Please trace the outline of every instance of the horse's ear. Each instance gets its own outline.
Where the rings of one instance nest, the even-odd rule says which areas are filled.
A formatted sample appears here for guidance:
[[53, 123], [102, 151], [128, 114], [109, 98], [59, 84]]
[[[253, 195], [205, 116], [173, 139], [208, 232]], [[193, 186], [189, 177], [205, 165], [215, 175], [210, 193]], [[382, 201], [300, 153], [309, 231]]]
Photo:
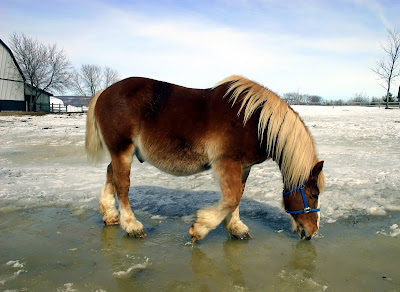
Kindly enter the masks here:
[[319, 161], [314, 167], [311, 173], [311, 177], [315, 179], [317, 179], [319, 175], [323, 168], [324, 161]]

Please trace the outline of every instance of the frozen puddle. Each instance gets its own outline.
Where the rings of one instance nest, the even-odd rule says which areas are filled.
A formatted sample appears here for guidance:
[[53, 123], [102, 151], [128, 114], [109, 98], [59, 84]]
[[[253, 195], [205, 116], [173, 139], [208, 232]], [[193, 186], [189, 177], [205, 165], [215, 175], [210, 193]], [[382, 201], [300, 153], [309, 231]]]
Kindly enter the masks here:
[[[339, 220], [335, 223], [322, 225], [319, 234], [310, 241], [302, 241], [290, 232], [290, 221], [277, 221], [267, 216], [256, 216], [246, 213], [241, 217], [250, 228], [254, 239], [242, 241], [231, 239], [221, 227], [211, 232], [206, 239], [196, 244], [191, 244], [188, 232], [190, 225], [178, 217], [160, 221], [154, 219], [152, 213], [140, 212], [140, 218], [149, 237], [142, 239], [129, 238], [118, 226], [104, 227], [99, 214], [95, 211], [87, 211], [81, 214], [72, 213], [70, 208], [43, 207], [30, 210], [10, 211], [1, 226], [2, 246], [0, 253], [0, 290], [30, 291], [197, 291], [200, 286], [212, 291], [295, 291], [303, 289], [310, 291], [348, 291], [396, 291], [400, 289], [400, 272], [397, 265], [400, 260], [400, 248], [398, 242], [399, 227], [381, 216], [376, 221], [374, 216], [358, 216]], [[390, 212], [391, 220], [399, 220], [399, 214]]]

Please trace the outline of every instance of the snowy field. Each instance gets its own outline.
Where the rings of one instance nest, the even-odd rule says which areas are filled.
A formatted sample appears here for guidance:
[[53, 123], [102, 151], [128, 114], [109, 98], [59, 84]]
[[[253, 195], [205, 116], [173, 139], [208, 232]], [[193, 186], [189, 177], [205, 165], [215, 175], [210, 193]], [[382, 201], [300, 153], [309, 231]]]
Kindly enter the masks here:
[[[329, 237], [329, 233], [340, 234], [341, 227], [348, 228], [349, 222], [354, 225], [361, 220], [365, 224], [361, 236], [365, 230], [369, 230], [368, 236], [379, 241], [381, 245], [397, 241], [397, 255], [399, 250], [400, 224], [400, 109], [386, 110], [382, 108], [349, 107], [294, 106], [309, 128], [315, 139], [320, 159], [325, 161], [326, 190], [321, 196], [321, 230], [313, 241], [317, 246]], [[101, 216], [96, 213], [99, 194], [104, 182], [107, 162], [97, 165], [87, 163], [84, 151], [85, 114], [54, 114], [42, 116], [0, 116], [0, 220], [0, 233], [13, 235], [12, 226], [6, 228], [7, 220], [19, 227], [18, 218], [8, 219], [17, 214], [28, 214], [25, 220], [41, 220], [42, 213], [53, 210], [63, 218], [65, 210], [77, 218], [84, 217], [97, 231], [101, 223]], [[132, 204], [138, 218], [144, 223], [146, 232], [156, 237], [158, 223], [166, 222], [168, 228], [174, 228], [179, 237], [176, 252], [190, 240], [187, 231], [192, 221], [195, 210], [219, 200], [219, 189], [210, 171], [188, 177], [174, 177], [163, 173], [146, 163], [142, 164], [135, 160], [131, 175], [132, 186], [130, 192]], [[253, 167], [247, 184], [241, 209], [243, 219], [259, 236], [250, 242], [260, 248], [260, 238], [264, 238], [263, 228], [280, 236], [271, 240], [279, 245], [287, 239], [293, 244], [298, 240], [290, 231], [288, 215], [282, 211], [281, 202], [282, 183], [279, 170], [273, 161]], [[27, 261], [26, 257], [19, 257], [17, 249], [14, 259], [7, 257], [5, 252], [0, 253], [0, 287], [14, 288], [6, 285], [19, 277], [29, 277], [23, 263]], [[132, 270], [142, 270], [149, 266], [157, 270], [156, 257], [154, 249], [132, 260], [133, 254], [125, 254], [134, 264], [120, 269], [113, 267], [108, 276], [118, 278], [128, 274], [132, 282]], [[284, 291], [294, 291], [289, 287], [304, 287], [304, 281], [296, 276], [285, 274], [291, 269], [276, 267], [275, 283], [281, 283]], [[321, 267], [317, 279], [306, 275], [311, 291], [324, 291], [335, 285]], [[53, 286], [60, 291], [77, 291], [71, 282]], [[400, 288], [400, 279], [391, 279], [387, 287], [392, 292]], [[210, 232], [209, 245], [215, 244], [225, 236], [223, 231], [216, 231], [220, 238], [216, 240]], [[58, 217], [54, 214], [52, 223], [46, 222], [45, 226], [59, 226]], [[279, 281], [289, 277], [293, 283], [288, 286]], [[0, 238], [1, 250], [8, 243]], [[353, 291], [362, 291], [362, 286], [355, 285]], [[11, 276], [1, 277], [2, 269]], [[239, 291], [244, 287], [231, 284]], [[115, 237], [119, 229], [107, 229], [113, 231]], [[153, 245], [166, 243], [151, 241]], [[211, 254], [212, 250], [199, 252]], [[98, 291], [108, 290], [101, 286]], [[382, 279], [388, 280], [386, 276], [381, 275]], [[66, 220], [74, 227], [74, 222]], [[355, 246], [349, 241], [346, 245]], [[207, 239], [201, 245], [207, 245]]]
[[[316, 142], [320, 159], [325, 160], [326, 190], [321, 197], [322, 221], [328, 223], [334, 222], [339, 218], [360, 213], [383, 216], [389, 211], [400, 211], [400, 146], [400, 110], [385, 110], [381, 108], [353, 107], [330, 107], [294, 106], [312, 133]], [[21, 116], [0, 116], [0, 201], [0, 210], [24, 209], [39, 206], [71, 206], [77, 210], [96, 209], [98, 195], [104, 181], [107, 160], [101, 165], [92, 165], [86, 162], [84, 150], [85, 115], [81, 114], [71, 115]], [[133, 186], [150, 186], [171, 189], [197, 191], [219, 191], [211, 171], [188, 177], [175, 177], [162, 173], [148, 164], [141, 164], [135, 160], [131, 176]], [[246, 189], [244, 198], [251, 199], [277, 208], [281, 206], [280, 196], [282, 185], [279, 171], [274, 162], [267, 162], [261, 165], [253, 167]], [[145, 194], [138, 193], [133, 200], [146, 201]], [[175, 198], [163, 196], [166, 201]]]

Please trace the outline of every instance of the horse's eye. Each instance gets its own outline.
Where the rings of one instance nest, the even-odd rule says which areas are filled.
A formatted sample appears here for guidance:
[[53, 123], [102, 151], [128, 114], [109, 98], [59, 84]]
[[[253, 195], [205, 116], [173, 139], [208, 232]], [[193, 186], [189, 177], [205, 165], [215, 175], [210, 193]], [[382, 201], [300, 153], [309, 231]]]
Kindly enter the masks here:
[[318, 199], [319, 195], [317, 194], [313, 195], [312, 193], [311, 198], [311, 199], [316, 200]]
[[319, 198], [319, 192], [314, 192], [316, 193], [311, 193], [311, 199], [316, 200]]

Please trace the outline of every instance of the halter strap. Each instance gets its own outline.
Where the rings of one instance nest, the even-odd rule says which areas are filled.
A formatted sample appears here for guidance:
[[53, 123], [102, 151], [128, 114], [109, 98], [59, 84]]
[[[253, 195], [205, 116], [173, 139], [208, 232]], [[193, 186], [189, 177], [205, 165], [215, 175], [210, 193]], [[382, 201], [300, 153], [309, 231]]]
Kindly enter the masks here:
[[299, 190], [301, 191], [302, 198], [304, 206], [304, 208], [303, 210], [293, 211], [286, 210], [286, 212], [293, 215], [307, 213], [316, 212], [320, 212], [320, 209], [312, 209], [308, 206], [306, 198], [304, 189], [304, 185], [306, 181], [304, 180], [301, 186], [298, 187], [288, 192], [282, 194], [284, 198], [287, 195]]

